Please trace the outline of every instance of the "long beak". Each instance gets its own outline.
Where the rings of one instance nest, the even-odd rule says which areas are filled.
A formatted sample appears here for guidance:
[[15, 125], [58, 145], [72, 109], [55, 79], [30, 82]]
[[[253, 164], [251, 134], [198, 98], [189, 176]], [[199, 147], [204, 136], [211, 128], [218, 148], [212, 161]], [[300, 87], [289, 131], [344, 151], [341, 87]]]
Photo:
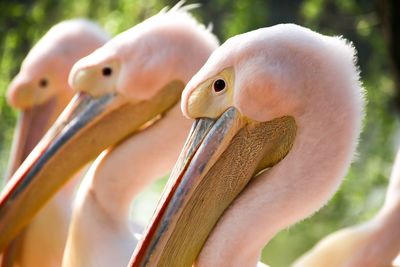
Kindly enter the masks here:
[[22, 111], [21, 112], [18, 119], [16, 128], [14, 135], [10, 158], [8, 169], [6, 177], [10, 178], [22, 163], [46, 132], [54, 118], [57, 98], [53, 97], [45, 103]]
[[151, 266], [192, 266], [214, 226], [223, 213], [257, 173], [276, 164], [289, 152], [296, 134], [296, 125], [293, 117], [285, 117], [262, 123], [256, 122], [242, 116], [239, 111], [234, 108], [230, 108], [219, 118], [213, 121], [209, 119], [198, 119], [194, 125], [188, 139], [169, 180], [152, 221], [140, 243], [136, 248], [131, 260], [130, 266], [136, 267]]
[[178, 102], [184, 85], [181, 81], [175, 81], [170, 83], [149, 100], [134, 103], [123, 100], [121, 96], [116, 94], [107, 94], [100, 97], [94, 98], [87, 94], [81, 93], [73, 99], [44, 137], [9, 181], [0, 196], [0, 251], [23, 229], [40, 209], [75, 173], [92, 160], [105, 149], [119, 142], [138, 130], [145, 124], [167, 111]]

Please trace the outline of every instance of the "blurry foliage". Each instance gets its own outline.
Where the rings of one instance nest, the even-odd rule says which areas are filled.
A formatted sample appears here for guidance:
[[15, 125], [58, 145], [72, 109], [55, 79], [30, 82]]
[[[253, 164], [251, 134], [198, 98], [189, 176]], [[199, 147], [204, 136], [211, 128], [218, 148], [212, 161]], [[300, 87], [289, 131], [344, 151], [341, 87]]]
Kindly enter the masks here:
[[[361, 137], [358, 156], [338, 193], [324, 208], [312, 217], [282, 232], [272, 240], [263, 253], [263, 258], [274, 267], [286, 266], [325, 235], [340, 228], [364, 221], [374, 215], [382, 203], [396, 148], [398, 124], [390, 103], [395, 94], [393, 78], [389, 72], [387, 51], [381, 32], [374, 2], [370, 0], [282, 0], [278, 1], [216, 0], [203, 0], [201, 8], [194, 11], [196, 17], [206, 24], [212, 23], [214, 31], [222, 42], [234, 35], [251, 30], [280, 23], [297, 23], [325, 34], [340, 35], [353, 42], [358, 51], [360, 69], [363, 83], [367, 90], [368, 104], [364, 129]], [[87, 17], [99, 22], [113, 36], [159, 11], [165, 5], [173, 6], [176, 1], [136, 0], [107, 0], [103, 1], [85, 0], [41, 0], [37, 1], [23, 0], [8, 1], [0, 0], [0, 173], [4, 173], [8, 156], [16, 114], [7, 104], [5, 96], [8, 83], [17, 72], [20, 64], [32, 45], [54, 24], [64, 19], [76, 17]], [[152, 205], [147, 204], [155, 201], [166, 180], [158, 182], [150, 189], [141, 195], [134, 205], [134, 216], [139, 218], [143, 211], [150, 217]]]

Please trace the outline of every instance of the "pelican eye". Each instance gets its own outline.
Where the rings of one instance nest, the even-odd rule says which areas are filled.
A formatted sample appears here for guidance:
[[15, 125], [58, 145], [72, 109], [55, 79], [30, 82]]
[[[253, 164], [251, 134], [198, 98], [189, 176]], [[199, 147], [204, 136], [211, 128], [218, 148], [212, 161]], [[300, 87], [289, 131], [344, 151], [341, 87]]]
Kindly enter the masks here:
[[104, 67], [102, 70], [103, 77], [104, 76], [108, 77], [106, 76], [111, 76], [112, 74], [112, 69], [109, 67]]
[[48, 80], [44, 78], [42, 78], [41, 80], [40, 78], [39, 85], [42, 89], [43, 88], [47, 87], [48, 83]]
[[226, 82], [222, 79], [216, 79], [218, 80], [214, 81], [213, 86], [214, 91], [218, 93], [219, 92], [223, 91], [226, 87]]

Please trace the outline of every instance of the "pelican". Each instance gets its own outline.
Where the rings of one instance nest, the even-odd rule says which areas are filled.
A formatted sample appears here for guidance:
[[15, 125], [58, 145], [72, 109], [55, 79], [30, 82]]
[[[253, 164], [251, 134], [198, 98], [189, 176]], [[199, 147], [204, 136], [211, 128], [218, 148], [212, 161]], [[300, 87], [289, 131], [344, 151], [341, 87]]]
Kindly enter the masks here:
[[[20, 71], [11, 83], [8, 89], [8, 101], [11, 106], [21, 111], [14, 137], [7, 178], [11, 176], [31, 151], [46, 131], [65, 107], [74, 94], [68, 84], [68, 74], [74, 63], [105, 43], [109, 36], [98, 26], [88, 20], [80, 19], [74, 19], [61, 22], [52, 27], [37, 43], [30, 51], [22, 63]], [[71, 203], [74, 183], [70, 183], [66, 188], [56, 195], [54, 199], [46, 205], [21, 236], [5, 251], [2, 266], [12, 266], [18, 262], [19, 266], [60, 266], [65, 244], [71, 210]]]
[[[123, 141], [100, 156], [90, 170], [78, 192], [63, 260], [63, 267], [114, 266], [125, 267], [129, 262], [130, 257], [137, 242], [137, 237], [133, 234], [140, 232], [129, 223], [129, 208], [133, 198], [149, 183], [166, 174], [171, 170], [188, 133], [192, 122], [183, 116], [180, 110], [180, 105], [176, 104], [157, 122]], [[127, 83], [123, 89], [129, 91], [133, 97], [148, 93], [169, 81], [176, 79], [186, 83], [205, 62], [210, 54], [218, 45], [216, 39], [204, 26], [199, 24], [187, 13], [176, 8], [166, 13], [162, 13], [151, 18], [129, 31], [118, 36], [104, 47], [97, 51], [95, 57], [99, 55], [107, 57], [122, 53], [121, 46], [127, 46], [139, 56], [135, 60], [121, 63], [131, 65], [112, 82], [114, 85], [132, 77], [132, 83]], [[78, 62], [71, 74], [71, 84], [79, 90], [103, 90], [96, 79], [81, 79], [81, 72], [96, 72], [104, 66], [103, 58], [93, 64], [93, 58], [90, 56]], [[137, 74], [140, 68], [145, 68], [145, 62], [151, 62], [152, 67], [145, 73]], [[141, 44], [132, 43], [132, 37], [140, 39]]]
[[331, 267], [356, 267], [360, 266], [365, 267], [379, 267], [400, 266], [399, 262], [393, 262], [400, 251], [400, 171], [400, 149], [396, 157], [385, 199], [384, 205], [374, 218], [363, 224], [343, 229], [329, 235], [318, 243], [315, 247], [300, 258], [293, 264], [293, 267], [317, 267], [322, 266]]
[[355, 63], [355, 50], [347, 41], [339, 37], [329, 37], [292, 24], [282, 24], [239, 35], [230, 39], [214, 51], [206, 63], [188, 83], [182, 94], [182, 111], [188, 117], [196, 120], [168, 182], [151, 223], [146, 229], [144, 237], [135, 249], [130, 266], [220, 266], [256, 266], [263, 248], [278, 232], [311, 215], [328, 201], [340, 184], [350, 165], [357, 145], [362, 123], [364, 104], [364, 91], [359, 81], [359, 73]]
[[[153, 180], [171, 169], [190, 127], [191, 121], [183, 117], [180, 111], [179, 100], [185, 84], [205, 62], [218, 43], [214, 35], [187, 12], [192, 7], [179, 4], [168, 11], [163, 11], [119, 35], [91, 54], [77, 62], [72, 69], [69, 78], [70, 84], [78, 93], [45, 137], [8, 183], [0, 198], [0, 248], [21, 229], [49, 198], [84, 164], [108, 147], [113, 146], [99, 157], [83, 181], [76, 200], [62, 266], [127, 266], [136, 241], [128, 221], [129, 203], [138, 191]], [[112, 250], [116, 253], [105, 253]]]

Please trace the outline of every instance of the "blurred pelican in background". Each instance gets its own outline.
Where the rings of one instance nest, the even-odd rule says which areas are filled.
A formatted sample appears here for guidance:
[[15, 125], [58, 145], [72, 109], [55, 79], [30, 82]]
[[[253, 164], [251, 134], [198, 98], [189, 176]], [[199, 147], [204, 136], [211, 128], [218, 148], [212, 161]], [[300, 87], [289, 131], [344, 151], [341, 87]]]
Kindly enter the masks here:
[[364, 106], [363, 89], [359, 81], [358, 70], [354, 63], [355, 50], [348, 42], [338, 37], [329, 37], [292, 24], [283, 24], [246, 33], [231, 38], [215, 51], [206, 63], [190, 81], [183, 92], [182, 103], [183, 114], [196, 121], [172, 173], [151, 224], [136, 249], [132, 258], [131, 266], [169, 266], [180, 267], [193, 266], [244, 267], [257, 265], [262, 249], [278, 232], [311, 215], [328, 201], [339, 186], [351, 163], [356, 147], [361, 128]]
[[[193, 6], [184, 6], [180, 3], [169, 11], [165, 10], [116, 37], [95, 52], [76, 63], [70, 74], [70, 84], [78, 93], [35, 151], [34, 155], [24, 163], [2, 193], [0, 208], [0, 231], [5, 234], [0, 237], [0, 247], [7, 243], [56, 191], [84, 164], [98, 155], [105, 149], [111, 147], [99, 157], [89, 171], [78, 191], [62, 266], [126, 266], [137, 242], [128, 218], [130, 202], [143, 187], [165, 174], [172, 168], [192, 123], [181, 114], [179, 102], [183, 88], [188, 81], [205, 62], [211, 53], [218, 45], [218, 41], [210, 31], [196, 21], [188, 12]], [[48, 177], [58, 177], [48, 182]]]
[[[49, 128], [73, 96], [73, 91], [68, 84], [68, 75], [74, 63], [105, 43], [110, 37], [97, 25], [87, 20], [81, 19], [74, 19], [61, 22], [52, 27], [37, 43], [30, 51], [24, 60], [19, 73], [13, 80], [8, 89], [8, 101], [11, 106], [21, 111], [15, 132], [7, 177], [10, 178]], [[51, 266], [60, 266], [64, 249], [70, 217], [73, 191], [76, 182], [72, 182], [52, 199], [33, 220], [26, 230], [4, 251], [2, 266]]]
[[343, 229], [329, 235], [322, 240], [312, 249], [294, 263], [292, 267], [356, 267], [360, 266], [365, 267], [385, 267], [400, 266], [399, 258], [396, 263], [394, 260], [400, 251], [400, 149], [396, 157], [386, 195], [384, 205], [374, 218], [362, 224]]

